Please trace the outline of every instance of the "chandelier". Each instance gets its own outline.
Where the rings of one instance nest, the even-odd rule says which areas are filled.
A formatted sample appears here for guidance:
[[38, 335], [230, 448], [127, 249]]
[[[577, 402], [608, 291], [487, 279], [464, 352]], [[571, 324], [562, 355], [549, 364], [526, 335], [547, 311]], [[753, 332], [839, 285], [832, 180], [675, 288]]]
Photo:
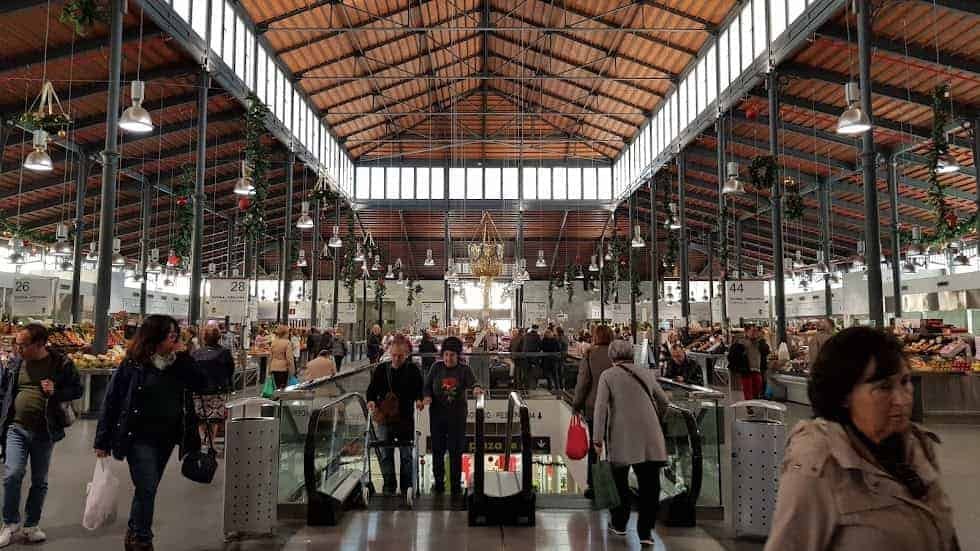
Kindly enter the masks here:
[[503, 270], [504, 246], [500, 238], [494, 223], [489, 213], [484, 211], [473, 241], [468, 247], [468, 252], [472, 275], [482, 278], [494, 278], [500, 276]]

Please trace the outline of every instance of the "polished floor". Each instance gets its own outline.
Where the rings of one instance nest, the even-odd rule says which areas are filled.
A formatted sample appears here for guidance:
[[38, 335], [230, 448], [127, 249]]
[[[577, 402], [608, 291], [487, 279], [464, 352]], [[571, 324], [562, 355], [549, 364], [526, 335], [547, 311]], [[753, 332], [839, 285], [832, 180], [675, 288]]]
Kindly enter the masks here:
[[[542, 549], [571, 550], [640, 549], [635, 533], [621, 539], [605, 531], [606, 514], [602, 511], [539, 509], [535, 528], [468, 528], [464, 511], [375, 511], [350, 513], [338, 528], [308, 528], [299, 523], [281, 523], [275, 539], [226, 544], [222, 534], [222, 483], [221, 470], [211, 486], [198, 485], [181, 477], [176, 459], [171, 459], [157, 501], [155, 529], [157, 549], [179, 551], [349, 549], [387, 550], [468, 549], [519, 550]], [[124, 498], [119, 507], [119, 520], [103, 529], [90, 533], [80, 526], [86, 483], [90, 480], [95, 463], [91, 448], [95, 425], [93, 421], [80, 421], [71, 429], [67, 438], [56, 446], [42, 525], [50, 540], [41, 546], [16, 543], [11, 549], [41, 549], [55, 551], [109, 550], [121, 548], [132, 488], [125, 465], [114, 461], [113, 470], [122, 481]], [[971, 425], [930, 425], [945, 440], [941, 450], [944, 485], [954, 504], [956, 524], [964, 549], [980, 549], [980, 507], [975, 499], [980, 493], [980, 470], [975, 459], [980, 456], [980, 427]], [[726, 538], [722, 523], [705, 521], [702, 527], [687, 529], [658, 527], [657, 550], [758, 551], [762, 545], [756, 542], [736, 542]], [[793, 408], [791, 418], [805, 416], [805, 410]]]

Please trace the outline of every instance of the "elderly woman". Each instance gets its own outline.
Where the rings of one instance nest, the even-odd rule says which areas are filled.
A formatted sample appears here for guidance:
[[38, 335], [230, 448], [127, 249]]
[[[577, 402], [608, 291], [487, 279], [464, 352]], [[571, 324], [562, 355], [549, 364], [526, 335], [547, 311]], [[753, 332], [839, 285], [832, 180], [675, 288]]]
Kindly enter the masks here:
[[816, 419], [799, 422], [789, 437], [778, 492], [778, 501], [766, 550], [822, 551], [826, 550], [951, 551], [959, 549], [948, 498], [940, 483], [935, 435], [911, 423], [913, 392], [908, 364], [899, 342], [892, 336], [872, 328], [856, 327], [839, 332], [824, 344], [811, 371], [809, 392]]
[[274, 379], [276, 389], [280, 390], [286, 387], [288, 382], [289, 376], [295, 373], [295, 365], [292, 350], [292, 345], [289, 339], [289, 328], [285, 326], [279, 326], [275, 332], [275, 338], [273, 338], [270, 350], [270, 359], [269, 370]]
[[605, 447], [609, 462], [613, 464], [613, 474], [622, 505], [610, 511], [609, 529], [614, 535], [625, 536], [631, 508], [631, 495], [628, 484], [628, 475], [631, 468], [635, 472], [639, 488], [639, 512], [636, 528], [641, 545], [654, 545], [652, 534], [659, 504], [660, 484], [660, 470], [667, 460], [666, 445], [660, 422], [669, 404], [668, 398], [651, 370], [633, 365], [633, 350], [631, 342], [613, 339], [608, 348], [609, 358], [613, 365], [599, 376], [595, 402], [593, 444], [598, 453]]
[[[592, 348], [586, 348], [579, 366], [572, 405], [574, 410], [584, 416], [590, 433], [594, 432], [593, 420], [598, 383], [602, 373], [609, 368], [612, 364], [609, 358], [608, 348], [612, 338], [612, 331], [607, 325], [593, 327]], [[588, 487], [585, 492], [585, 497], [589, 499], [593, 498], [592, 483], [592, 471], [591, 466], [595, 464], [597, 459], [594, 450], [590, 449], [588, 456], [588, 470], [587, 481]]]

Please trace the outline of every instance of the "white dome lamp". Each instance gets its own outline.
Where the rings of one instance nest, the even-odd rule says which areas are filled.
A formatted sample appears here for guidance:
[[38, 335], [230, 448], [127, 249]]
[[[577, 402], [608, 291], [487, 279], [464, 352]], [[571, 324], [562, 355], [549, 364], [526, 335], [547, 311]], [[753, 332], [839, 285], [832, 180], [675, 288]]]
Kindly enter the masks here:
[[298, 220], [297, 219], [296, 227], [300, 229], [312, 229], [314, 226], [314, 221], [311, 216], [309, 210], [309, 201], [302, 201], [301, 206], [301, 214]]
[[254, 196], [256, 192], [252, 175], [252, 167], [243, 159], [241, 167], [241, 174], [236, 183], [233, 191], [235, 195], [246, 196]]
[[426, 250], [426, 257], [423, 263], [424, 266], [429, 267], [435, 266], [435, 262], [432, 249], [431, 248]]
[[592, 255], [591, 257], [591, 261], [589, 265], [588, 270], [591, 272], [597, 272], [599, 271], [599, 267], [597, 264], [597, 255]]
[[357, 243], [355, 251], [353, 260], [356, 262], [363, 262], [365, 259], [361, 243]]
[[149, 261], [147, 265], [146, 271], [147, 273], [158, 274], [162, 272], [162, 267], [159, 261], [159, 248], [152, 248], [149, 252]]
[[116, 268], [120, 268], [126, 266], [126, 259], [121, 253], [121, 242], [120, 238], [113, 238], [113, 253], [111, 259], [111, 265]]
[[936, 174], [951, 174], [960, 171], [961, 167], [956, 158], [947, 151], [939, 156], [937, 160]]
[[545, 259], [543, 250], [538, 250], [536, 262], [535, 264], [536, 268], [547, 268], [547, 263]]
[[9, 262], [16, 265], [21, 265], [26, 263], [26, 258], [23, 252], [24, 244], [22, 239], [13, 239], [11, 242], [11, 247], [13, 250], [9, 258]]
[[381, 270], [382, 268], [380, 255], [375, 255], [373, 264], [371, 268], [371, 271], [377, 272]]
[[145, 134], [153, 131], [154, 127], [151, 115], [142, 105], [145, 95], [145, 82], [136, 80], [131, 83], [131, 93], [132, 105], [125, 110], [119, 120], [118, 124], [122, 130], [136, 134]]
[[73, 251], [73, 247], [68, 241], [68, 227], [63, 223], [59, 223], [56, 227], [56, 242], [51, 250], [51, 255], [58, 257], [63, 257], [70, 256]]
[[668, 228], [671, 230], [679, 230], [681, 226], [678, 219], [678, 207], [676, 203], [672, 202], [669, 205]]
[[638, 224], [634, 226], [634, 230], [633, 237], [631, 243], [632, 248], [645, 248], [646, 244], [641, 231], [641, 226]]
[[33, 151], [28, 154], [24, 161], [23, 166], [26, 169], [37, 172], [49, 172], [53, 170], [53, 162], [47, 151], [48, 133], [44, 130], [38, 129], [33, 132]]
[[329, 248], [340, 248], [343, 246], [343, 242], [341, 238], [339, 233], [340, 231], [339, 226], [335, 225], [334, 224], [332, 234], [328, 242]]
[[303, 268], [308, 266], [308, 262], [306, 256], [305, 251], [303, 248], [299, 249], [296, 263], [296, 267]]
[[746, 194], [745, 183], [739, 177], [739, 170], [737, 162], [727, 162], [727, 178], [723, 185], [722, 190], [722, 195], [733, 194]]
[[848, 135], [857, 135], [865, 133], [871, 129], [871, 122], [867, 114], [860, 108], [860, 92], [858, 83], [854, 82], [849, 82], [845, 84], [845, 95], [847, 103], [846, 109], [839, 118], [836, 130], [837, 134]]
[[97, 241], [93, 241], [89, 245], [89, 251], [86, 256], [86, 261], [91, 262], [97, 262], [99, 256], [98, 245]]

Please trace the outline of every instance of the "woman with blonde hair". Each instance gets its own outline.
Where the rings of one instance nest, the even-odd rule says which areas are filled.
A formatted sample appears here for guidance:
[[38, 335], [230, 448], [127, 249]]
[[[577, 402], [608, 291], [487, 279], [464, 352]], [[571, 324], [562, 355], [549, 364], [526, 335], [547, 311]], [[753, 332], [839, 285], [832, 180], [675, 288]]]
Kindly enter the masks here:
[[277, 391], [287, 386], [290, 375], [295, 373], [295, 364], [292, 351], [292, 345], [289, 339], [289, 329], [285, 326], [279, 326], [275, 331], [270, 350], [270, 357], [269, 370], [273, 377]]
[[370, 333], [367, 338], [366, 345], [369, 362], [373, 364], [378, 362], [383, 353], [382, 342], [381, 327], [376, 324], [371, 327]]

